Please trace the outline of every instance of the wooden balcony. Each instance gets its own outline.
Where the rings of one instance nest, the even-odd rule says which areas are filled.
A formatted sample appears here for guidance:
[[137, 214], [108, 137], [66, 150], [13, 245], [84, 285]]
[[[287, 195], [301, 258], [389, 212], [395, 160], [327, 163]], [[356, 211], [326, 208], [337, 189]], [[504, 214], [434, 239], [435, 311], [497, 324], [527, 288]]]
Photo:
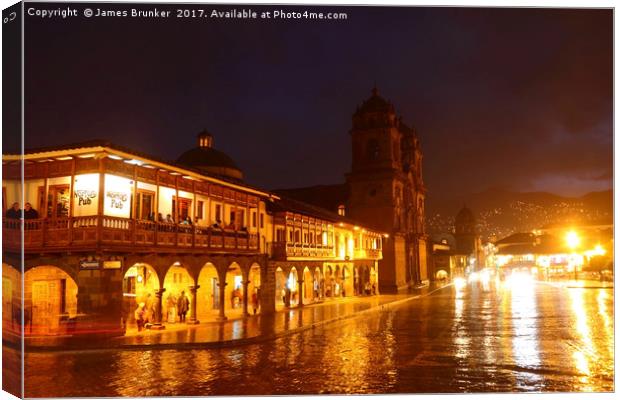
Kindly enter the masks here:
[[300, 257], [324, 259], [334, 257], [333, 250], [333, 246], [317, 244], [306, 244], [282, 242], [269, 242], [271, 258], [278, 260], [285, 260], [290, 257]]
[[138, 220], [104, 216], [94, 216], [90, 217], [76, 217], [28, 220], [3, 219], [3, 250], [20, 251], [22, 224], [24, 236], [24, 252], [40, 252], [74, 250], [96, 250], [102, 248], [123, 251], [202, 251], [259, 253], [258, 236], [247, 232], [206, 227]]

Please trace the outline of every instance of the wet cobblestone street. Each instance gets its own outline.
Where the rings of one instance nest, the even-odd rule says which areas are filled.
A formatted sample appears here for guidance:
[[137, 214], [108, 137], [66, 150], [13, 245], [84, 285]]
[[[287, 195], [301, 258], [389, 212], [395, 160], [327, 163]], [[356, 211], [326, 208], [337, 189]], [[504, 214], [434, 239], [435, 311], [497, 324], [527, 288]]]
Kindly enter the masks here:
[[[388, 311], [378, 311], [263, 343], [225, 349], [203, 350], [96, 351], [26, 354], [26, 397], [96, 396], [146, 396], [231, 394], [405, 393], [595, 391], [613, 391], [614, 385], [613, 288], [563, 288], [541, 283], [497, 282], [486, 287], [474, 282], [460, 289], [451, 286]], [[4, 362], [16, 355], [5, 348]]]

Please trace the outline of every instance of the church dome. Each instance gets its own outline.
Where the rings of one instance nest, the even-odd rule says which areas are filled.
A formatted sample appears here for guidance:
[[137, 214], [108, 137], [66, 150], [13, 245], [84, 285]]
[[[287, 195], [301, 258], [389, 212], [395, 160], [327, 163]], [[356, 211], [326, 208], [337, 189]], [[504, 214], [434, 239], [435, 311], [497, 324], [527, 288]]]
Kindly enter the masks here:
[[464, 206], [458, 213], [455, 218], [455, 232], [458, 234], [462, 234], [466, 233], [473, 234], [476, 232], [476, 219], [472, 211], [468, 207]]
[[372, 95], [359, 106], [357, 108], [353, 115], [353, 129], [370, 129], [392, 127], [396, 127], [398, 123], [396, 116], [394, 106], [389, 102], [379, 95], [376, 86], [372, 91]]
[[361, 106], [356, 109], [355, 115], [370, 113], [393, 113], [394, 109], [393, 105], [378, 94], [378, 88], [373, 88], [371, 97], [364, 101]]
[[237, 180], [243, 180], [243, 174], [231, 157], [224, 153], [213, 148], [213, 136], [205, 130], [198, 135], [198, 146], [183, 153], [176, 161], [179, 164], [196, 169], [211, 175], [216, 175]]

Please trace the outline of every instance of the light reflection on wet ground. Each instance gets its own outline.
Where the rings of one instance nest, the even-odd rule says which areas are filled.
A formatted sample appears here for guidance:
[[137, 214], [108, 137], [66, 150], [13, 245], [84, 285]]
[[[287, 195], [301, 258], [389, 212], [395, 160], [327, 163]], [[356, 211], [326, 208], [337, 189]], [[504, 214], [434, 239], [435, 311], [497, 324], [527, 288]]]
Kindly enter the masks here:
[[169, 350], [43, 354], [26, 355], [26, 395], [30, 397], [95, 396], [149, 396], [227, 394], [366, 393], [415, 393], [549, 391], [613, 391], [613, 289], [564, 289], [542, 284], [491, 284], [486, 288], [473, 283], [460, 290], [449, 287], [430, 296], [406, 303], [398, 308], [332, 324], [265, 343], [230, 349], [181, 351]]

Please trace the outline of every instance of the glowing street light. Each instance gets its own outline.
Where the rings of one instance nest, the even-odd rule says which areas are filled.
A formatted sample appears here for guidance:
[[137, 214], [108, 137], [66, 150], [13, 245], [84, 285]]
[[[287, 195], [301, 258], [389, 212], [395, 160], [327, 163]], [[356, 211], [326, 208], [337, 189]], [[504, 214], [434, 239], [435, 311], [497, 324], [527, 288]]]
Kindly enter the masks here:
[[[578, 234], [574, 231], [571, 231], [567, 232], [566, 237], [565, 236], [567, 246], [571, 249], [573, 258], [574, 258], [575, 254], [575, 250], [579, 245], [581, 241], [581, 240]], [[575, 280], [577, 280], [577, 264], [574, 259], [573, 261], [574, 275]]]
[[569, 231], [566, 235], [566, 243], [569, 248], [574, 251], [579, 245], [581, 241], [580, 237], [578, 235], [575, 231]]

